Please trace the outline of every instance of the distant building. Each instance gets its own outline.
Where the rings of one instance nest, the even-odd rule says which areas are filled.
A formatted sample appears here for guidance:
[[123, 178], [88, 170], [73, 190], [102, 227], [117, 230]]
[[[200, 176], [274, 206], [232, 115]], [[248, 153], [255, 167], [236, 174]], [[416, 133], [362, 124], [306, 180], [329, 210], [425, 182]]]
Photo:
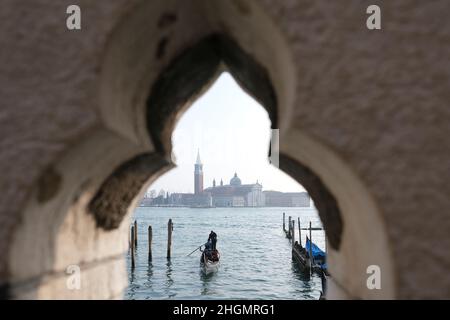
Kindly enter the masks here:
[[197, 158], [196, 162], [194, 166], [195, 167], [194, 174], [194, 194], [196, 195], [200, 195], [203, 191], [203, 166], [200, 159], [199, 149], [198, 151]]
[[212, 206], [211, 195], [207, 193], [196, 194], [188, 193], [174, 193], [170, 195], [169, 200], [169, 204], [173, 206], [182, 206], [203, 207], [210, 207]]
[[257, 182], [256, 184], [242, 184], [240, 179], [235, 172], [235, 174], [230, 181], [230, 185], [224, 185], [221, 179], [220, 186], [216, 186], [216, 182], [214, 178], [212, 187], [203, 189], [203, 164], [201, 163], [199, 151], [194, 166], [194, 194], [188, 193], [173, 193], [169, 198], [169, 204], [175, 206], [209, 207], [251, 207], [264, 206], [264, 198], [262, 192], [262, 185]]
[[146, 197], [148, 198], [143, 198], [140, 203], [140, 206], [152, 206], [154, 203], [154, 198], [150, 198]]
[[275, 191], [262, 191], [262, 185], [257, 180], [255, 184], [242, 184], [242, 183], [236, 172], [231, 179], [229, 185], [224, 185], [222, 178], [218, 187], [214, 178], [211, 187], [204, 189], [203, 178], [203, 165], [201, 161], [199, 151], [198, 151], [196, 161], [194, 165], [194, 193], [178, 193], [166, 194], [166, 197], [160, 196], [151, 199], [145, 198], [141, 201], [141, 206], [161, 206], [159, 205], [172, 206], [207, 207], [260, 207], [264, 206], [275, 207], [310, 207], [310, 197], [306, 192], [292, 193], [293, 192], [286, 193]]
[[190, 193], [173, 193], [169, 198], [169, 205], [176, 206], [204, 207], [212, 207], [212, 200], [211, 196], [208, 192], [204, 192], [203, 187], [203, 165], [201, 162], [199, 151], [198, 150], [196, 162], [194, 165], [194, 194]]
[[276, 191], [265, 191], [263, 192], [265, 199], [265, 206], [270, 207], [310, 207], [310, 195], [306, 192], [285, 192], [287, 193]]
[[264, 197], [262, 191], [262, 185], [257, 182], [254, 184], [242, 184], [236, 172], [228, 185], [223, 185], [222, 180], [220, 186], [215, 186], [215, 180], [213, 180], [213, 186], [204, 190], [211, 195], [213, 207], [255, 207], [264, 206]]

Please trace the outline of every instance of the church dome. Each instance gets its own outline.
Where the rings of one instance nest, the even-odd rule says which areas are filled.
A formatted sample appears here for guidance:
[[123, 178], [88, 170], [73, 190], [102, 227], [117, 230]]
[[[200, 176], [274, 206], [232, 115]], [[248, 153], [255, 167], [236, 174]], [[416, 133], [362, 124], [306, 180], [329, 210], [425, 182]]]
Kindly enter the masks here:
[[241, 181], [239, 177], [238, 178], [237, 173], [235, 173], [233, 178], [230, 181], [230, 185], [237, 186], [237, 185], [241, 185]]

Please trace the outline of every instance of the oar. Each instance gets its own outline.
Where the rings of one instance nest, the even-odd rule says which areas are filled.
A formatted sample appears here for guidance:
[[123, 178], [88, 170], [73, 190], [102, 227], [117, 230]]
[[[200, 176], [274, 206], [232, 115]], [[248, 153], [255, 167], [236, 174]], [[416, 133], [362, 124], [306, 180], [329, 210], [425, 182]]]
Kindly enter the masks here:
[[202, 247], [204, 245], [201, 245], [189, 254], [186, 256], [189, 256]]

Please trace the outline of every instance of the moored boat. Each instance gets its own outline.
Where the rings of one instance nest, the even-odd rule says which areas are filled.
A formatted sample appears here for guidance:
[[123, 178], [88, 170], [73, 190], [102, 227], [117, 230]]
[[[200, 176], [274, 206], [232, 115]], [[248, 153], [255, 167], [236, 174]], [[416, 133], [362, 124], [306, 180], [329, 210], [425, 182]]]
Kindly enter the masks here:
[[309, 274], [311, 265], [308, 252], [296, 241], [292, 249], [292, 256], [295, 261], [296, 261], [301, 272], [305, 274]]
[[310, 253], [312, 257], [312, 263], [313, 271], [315, 271], [320, 274], [321, 271], [327, 275], [328, 275], [327, 265], [326, 260], [326, 253], [322, 250], [307, 237], [306, 236], [306, 241], [305, 248], [306, 252]]

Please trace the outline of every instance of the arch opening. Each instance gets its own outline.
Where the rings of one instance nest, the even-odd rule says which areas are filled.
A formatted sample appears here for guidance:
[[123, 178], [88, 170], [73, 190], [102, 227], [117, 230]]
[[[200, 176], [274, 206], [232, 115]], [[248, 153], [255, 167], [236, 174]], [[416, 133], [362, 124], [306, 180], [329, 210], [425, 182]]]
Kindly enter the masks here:
[[[206, 92], [187, 108], [175, 111], [183, 114], [178, 116], [169, 143], [170, 159], [178, 165], [162, 176], [151, 185], [152, 195], [145, 198], [134, 212], [134, 218], [138, 227], [138, 244], [136, 250], [136, 267], [132, 269], [128, 259], [130, 286], [126, 294], [126, 298], [151, 299], [156, 297], [195, 298], [210, 295], [215, 298], [214, 284], [226, 278], [229, 283], [221, 289], [225, 298], [277, 297], [282, 298], [319, 298], [320, 280], [314, 275], [310, 279], [291, 257], [291, 244], [282, 231], [282, 211], [286, 212], [286, 221], [291, 214], [298, 227], [297, 218], [301, 219], [303, 229], [312, 221], [314, 228], [322, 225], [314, 207], [310, 207], [310, 198], [301, 186], [268, 162], [271, 121], [266, 110], [242, 90], [229, 73], [225, 72], [218, 76]], [[218, 247], [224, 256], [224, 270], [218, 272], [216, 277], [197, 277], [197, 254], [186, 258], [186, 254], [207, 237], [211, 228], [219, 235]], [[260, 266], [255, 270], [240, 270], [239, 254], [244, 254], [247, 248], [253, 248], [265, 261], [256, 259], [257, 255], [245, 257], [246, 263]], [[172, 254], [170, 262], [166, 261], [167, 219], [172, 219], [174, 224]], [[152, 228], [153, 261], [149, 263], [147, 259], [147, 229], [150, 224]], [[314, 241], [325, 250], [323, 230], [313, 230]], [[258, 292], [254, 280], [262, 275], [271, 275], [265, 279], [266, 290]], [[308, 232], [303, 230], [301, 243], [304, 247]], [[286, 282], [282, 293], [275, 288]], [[190, 290], [183, 287], [183, 283], [190, 283]], [[296, 227], [295, 236], [298, 243], [299, 232]], [[244, 287], [249, 296], [242, 296]], [[202, 293], [196, 296], [196, 290]], [[292, 277], [292, 282], [286, 281]]]

